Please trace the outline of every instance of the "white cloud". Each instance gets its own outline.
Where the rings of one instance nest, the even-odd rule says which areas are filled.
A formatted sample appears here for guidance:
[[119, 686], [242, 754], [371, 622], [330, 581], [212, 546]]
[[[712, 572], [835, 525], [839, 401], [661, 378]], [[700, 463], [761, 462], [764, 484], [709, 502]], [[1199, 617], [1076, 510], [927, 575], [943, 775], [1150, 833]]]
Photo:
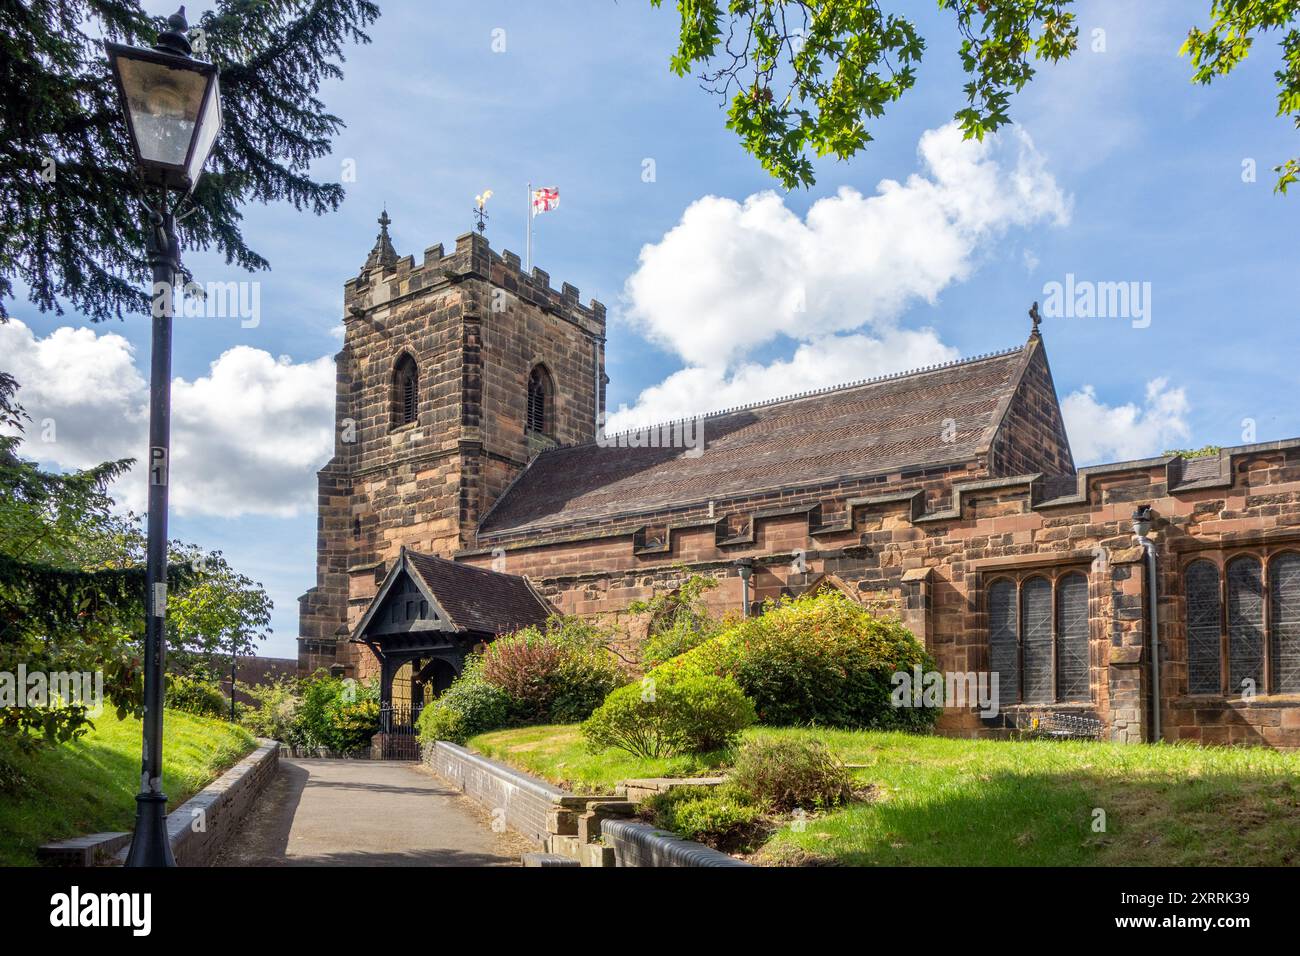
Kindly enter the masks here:
[[[172, 379], [172, 480], [170, 504], [177, 514], [290, 516], [312, 508], [315, 502], [315, 470], [328, 458], [333, 446], [334, 365], [329, 356], [301, 364], [244, 345], [229, 350], [211, 363], [208, 375], [191, 380]], [[121, 335], [65, 326], [40, 339], [21, 321], [0, 325], [0, 356], [21, 387], [17, 398], [32, 417], [25, 433], [23, 454], [65, 469], [83, 468], [106, 460], [131, 457], [142, 461], [147, 443], [148, 386], [134, 364], [132, 346]], [[147, 491], [138, 465], [113, 488], [120, 504], [141, 512]]]
[[1141, 405], [1133, 403], [1111, 406], [1098, 401], [1093, 386], [1085, 385], [1062, 400], [1062, 411], [1076, 462], [1080, 465], [1137, 459], [1158, 455], [1185, 442], [1190, 436], [1187, 414], [1190, 407], [1183, 388], [1170, 388], [1166, 378], [1157, 378], [1147, 382], [1144, 401]]
[[[1070, 218], [1070, 201], [1047, 170], [1027, 134], [1016, 128], [981, 142], [963, 140], [955, 123], [924, 133], [917, 147], [921, 170], [902, 183], [884, 179], [871, 197], [847, 187], [814, 203], [803, 220], [773, 191], [751, 195], [742, 202], [710, 195], [691, 203], [674, 229], [641, 250], [638, 268], [625, 284], [626, 317], [645, 337], [678, 355], [687, 367], [640, 395], [635, 409], [616, 417], [621, 424], [642, 423], [711, 408], [889, 372], [957, 356], [932, 331], [902, 332], [896, 322], [905, 310], [918, 302], [934, 303], [945, 288], [970, 276], [983, 250], [1009, 229], [1047, 221], [1064, 225]], [[745, 361], [751, 352], [784, 339], [799, 343], [793, 357], [762, 366]]]

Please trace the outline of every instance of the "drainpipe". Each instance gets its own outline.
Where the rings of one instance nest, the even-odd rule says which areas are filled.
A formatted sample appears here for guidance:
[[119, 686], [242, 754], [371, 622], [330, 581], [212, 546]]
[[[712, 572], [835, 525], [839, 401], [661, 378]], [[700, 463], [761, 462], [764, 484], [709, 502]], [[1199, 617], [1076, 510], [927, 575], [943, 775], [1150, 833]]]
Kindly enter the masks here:
[[744, 617], [750, 617], [750, 579], [752, 574], [753, 564], [753, 558], [741, 558], [735, 562], [742, 584], [742, 611]]
[[1151, 506], [1144, 505], [1137, 508], [1132, 517], [1132, 526], [1138, 542], [1145, 552], [1145, 564], [1147, 572], [1147, 589], [1149, 605], [1149, 617], [1151, 636], [1151, 670], [1153, 713], [1153, 742], [1161, 741], [1161, 718], [1159, 630], [1157, 580], [1157, 558], [1154, 544], [1148, 536], [1152, 522]]

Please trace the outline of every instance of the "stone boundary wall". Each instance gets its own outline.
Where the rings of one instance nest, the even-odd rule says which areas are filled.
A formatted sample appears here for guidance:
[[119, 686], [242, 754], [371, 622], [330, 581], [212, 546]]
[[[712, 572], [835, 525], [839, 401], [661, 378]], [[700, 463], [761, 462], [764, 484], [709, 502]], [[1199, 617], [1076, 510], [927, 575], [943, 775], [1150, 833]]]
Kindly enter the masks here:
[[612, 846], [617, 867], [749, 867], [751, 864], [648, 824], [631, 820], [607, 820], [601, 825], [606, 844]]
[[453, 743], [438, 741], [432, 746], [422, 746], [423, 762], [435, 773], [484, 806], [496, 816], [503, 813], [506, 825], [540, 844], [544, 843], [553, 831], [552, 814], [569, 806], [583, 806], [584, 801], [551, 785], [481, 756]]
[[278, 771], [280, 744], [274, 740], [259, 739], [258, 748], [167, 816], [168, 837], [178, 866], [205, 866], [210, 864], [224, 844], [251, 810], [255, 802]]
[[422, 747], [423, 762], [433, 772], [487, 808], [495, 817], [503, 812], [506, 825], [535, 841], [544, 852], [525, 855], [525, 866], [581, 865], [586, 866], [749, 866], [722, 853], [646, 824], [619, 818], [633, 809], [621, 796], [577, 796], [452, 743], [441, 741]]
[[[260, 738], [257, 747], [209, 785], [167, 815], [167, 830], [174, 857], [179, 866], [208, 866], [225, 842], [246, 816], [257, 799], [278, 770], [280, 743]], [[40, 846], [37, 856], [43, 866], [71, 866], [122, 865], [129, 851], [132, 833], [113, 832], [71, 838]]]

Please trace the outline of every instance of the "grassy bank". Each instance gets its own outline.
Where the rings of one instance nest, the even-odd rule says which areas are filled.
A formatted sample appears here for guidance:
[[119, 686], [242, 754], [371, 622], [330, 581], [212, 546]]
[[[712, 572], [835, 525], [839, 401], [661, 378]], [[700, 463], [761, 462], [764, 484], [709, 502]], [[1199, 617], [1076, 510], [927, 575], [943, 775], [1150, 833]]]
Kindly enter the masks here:
[[[809, 819], [800, 833], [787, 824], [774, 832], [755, 861], [781, 863], [834, 862], [859, 865], [1300, 865], [1300, 756], [1259, 749], [1142, 746], [1036, 741], [969, 741], [878, 732], [760, 728], [748, 734], [821, 738], [847, 763], [863, 765], [853, 775], [872, 797]], [[472, 748], [564, 786], [599, 792], [628, 777], [689, 774], [715, 766], [724, 759], [640, 761], [620, 752], [588, 755], [575, 726], [554, 726], [495, 732], [471, 739]]]
[[[0, 865], [34, 865], [36, 847], [48, 841], [86, 833], [129, 830], [133, 827], [136, 795], [140, 787], [141, 723], [138, 719], [119, 720], [107, 712], [95, 721], [96, 728], [76, 741], [12, 757], [23, 782], [15, 788], [0, 793]], [[168, 710], [164, 722], [164, 788], [169, 798], [169, 810], [180, 804], [253, 749], [254, 739], [244, 730], [227, 723]]]

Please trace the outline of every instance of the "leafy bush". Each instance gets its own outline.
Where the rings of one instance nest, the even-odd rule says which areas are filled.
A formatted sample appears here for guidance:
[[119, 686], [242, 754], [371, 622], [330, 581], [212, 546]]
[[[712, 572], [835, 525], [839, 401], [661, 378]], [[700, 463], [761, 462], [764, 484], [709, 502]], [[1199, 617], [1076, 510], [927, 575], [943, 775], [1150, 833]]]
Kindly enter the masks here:
[[647, 613], [651, 616], [648, 633], [641, 646], [641, 662], [648, 667], [652, 667], [688, 651], [719, 633], [726, 624], [710, 616], [702, 599], [703, 595], [719, 586], [715, 578], [693, 573], [673, 592], [656, 596], [649, 601], [634, 602], [628, 609], [633, 613]]
[[572, 617], [554, 616], [542, 627], [530, 627], [497, 639], [488, 646], [482, 655], [481, 680], [500, 689], [509, 698], [509, 722], [575, 722], [588, 716], [610, 692], [627, 678], [605, 647], [603, 631], [588, 622]]
[[656, 825], [672, 831], [688, 839], [703, 840], [711, 845], [729, 846], [753, 834], [761, 823], [765, 811], [746, 792], [728, 783], [714, 787], [677, 787], [652, 797], [644, 803]]
[[504, 690], [483, 680], [481, 658], [471, 657], [462, 672], [447, 689], [421, 712], [418, 723], [420, 739], [428, 744], [441, 739], [462, 744], [471, 736], [504, 726], [509, 720], [511, 700]]
[[221, 717], [229, 714], [229, 700], [215, 684], [193, 677], [168, 673], [166, 677], [165, 706], [200, 716], [213, 717]]
[[371, 685], [358, 683], [354, 680], [331, 677], [321, 674], [300, 684], [301, 702], [295, 717], [296, 729], [303, 743], [310, 747], [324, 747], [339, 753], [349, 753], [368, 746], [370, 739], [379, 729], [379, 708], [376, 689]]
[[892, 674], [918, 667], [931, 671], [935, 664], [911, 633], [897, 620], [878, 618], [842, 593], [832, 591], [769, 603], [762, 615], [739, 622], [716, 637], [650, 671], [653, 677], [679, 672], [730, 676], [754, 702], [760, 722], [771, 725], [822, 724], [843, 727], [913, 730], [930, 730], [939, 714], [939, 708], [896, 707], [891, 704]]
[[743, 729], [756, 721], [754, 706], [731, 678], [704, 674], [683, 673], [660, 675], [614, 690], [582, 725], [582, 732], [591, 750], [598, 753], [613, 746], [638, 756], [651, 758], [690, 753], [704, 753], [733, 745]]
[[849, 799], [852, 793], [850, 776], [842, 761], [821, 742], [790, 739], [759, 739], [745, 742], [738, 753], [731, 777], [731, 782], [761, 805], [778, 812], [789, 812], [797, 807], [822, 808], [834, 806]]
[[296, 689], [296, 680], [282, 679], [272, 684], [263, 686], [240, 685], [241, 689], [254, 699], [256, 705], [244, 708], [240, 715], [240, 724], [259, 737], [273, 739], [292, 746], [303, 746], [306, 742], [298, 717], [301, 701]]

